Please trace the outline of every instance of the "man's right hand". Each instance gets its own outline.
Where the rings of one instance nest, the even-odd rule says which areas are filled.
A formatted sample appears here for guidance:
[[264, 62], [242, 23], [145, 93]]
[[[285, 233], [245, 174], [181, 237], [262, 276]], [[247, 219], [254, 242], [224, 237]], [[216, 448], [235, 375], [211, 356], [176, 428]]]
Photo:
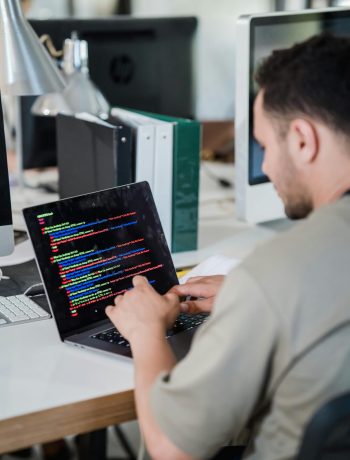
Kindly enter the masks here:
[[225, 275], [216, 275], [212, 276], [202, 276], [190, 278], [185, 284], [173, 286], [169, 292], [174, 293], [180, 297], [184, 297], [189, 298], [180, 303], [180, 305], [182, 312], [187, 313], [211, 312], [217, 294], [225, 278]]

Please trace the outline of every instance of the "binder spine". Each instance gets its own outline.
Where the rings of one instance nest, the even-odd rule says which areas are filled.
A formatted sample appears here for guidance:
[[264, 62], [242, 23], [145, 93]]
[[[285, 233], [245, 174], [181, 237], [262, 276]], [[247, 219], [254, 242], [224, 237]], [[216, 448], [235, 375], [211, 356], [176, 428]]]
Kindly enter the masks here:
[[197, 249], [198, 241], [198, 209], [199, 187], [200, 150], [201, 136], [201, 132], [200, 123], [193, 121], [186, 123], [178, 123], [174, 138], [173, 177], [173, 227], [172, 252], [177, 252], [193, 250]]

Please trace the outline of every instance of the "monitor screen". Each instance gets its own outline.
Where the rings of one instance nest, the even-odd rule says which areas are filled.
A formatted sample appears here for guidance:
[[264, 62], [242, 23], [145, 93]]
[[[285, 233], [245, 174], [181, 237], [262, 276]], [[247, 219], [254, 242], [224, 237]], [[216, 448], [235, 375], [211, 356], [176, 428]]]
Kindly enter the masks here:
[[330, 8], [322, 10], [306, 10], [299, 12], [272, 13], [268, 15], [241, 16], [237, 24], [236, 57], [235, 140], [236, 176], [235, 180], [236, 198], [236, 213], [238, 218], [254, 223], [272, 220], [284, 217], [284, 206], [262, 169], [263, 157], [263, 152], [255, 140], [253, 134], [253, 110], [254, 100], [258, 89], [254, 80], [254, 76], [259, 64], [275, 49], [287, 48], [298, 42], [305, 40], [316, 34], [326, 31], [337, 35], [350, 36], [350, 9]]
[[[194, 81], [192, 65], [193, 41], [197, 25], [197, 19], [193, 17], [179, 17], [137, 18], [125, 16], [113, 16], [109, 18], [88, 19], [29, 20], [37, 35], [49, 34], [56, 48], [61, 49], [66, 38], [70, 38], [72, 32], [76, 31], [80, 39], [87, 41], [88, 45], [90, 77], [112, 106], [122, 106], [162, 114], [190, 118], [194, 117]], [[55, 136], [55, 120], [32, 116], [30, 110], [35, 98], [22, 98], [23, 154], [24, 167], [29, 168], [56, 165]]]
[[280, 16], [260, 17], [252, 18], [250, 32], [250, 43], [249, 102], [250, 114], [249, 137], [249, 185], [257, 184], [267, 182], [268, 178], [264, 174], [261, 169], [263, 158], [263, 153], [260, 147], [255, 141], [253, 136], [252, 109], [257, 90], [254, 78], [259, 63], [265, 58], [270, 55], [273, 50], [277, 48], [287, 48], [298, 42], [305, 40], [314, 35], [324, 32], [328, 32], [337, 35], [350, 36], [350, 11], [335, 11], [330, 10], [326, 12], [318, 12], [306, 14], [292, 14]]
[[7, 157], [4, 129], [4, 125], [2, 107], [0, 97], [0, 256], [4, 256], [10, 254], [13, 250], [14, 244], [14, 240], [12, 224], [12, 217], [10, 197], [9, 178], [8, 174]]

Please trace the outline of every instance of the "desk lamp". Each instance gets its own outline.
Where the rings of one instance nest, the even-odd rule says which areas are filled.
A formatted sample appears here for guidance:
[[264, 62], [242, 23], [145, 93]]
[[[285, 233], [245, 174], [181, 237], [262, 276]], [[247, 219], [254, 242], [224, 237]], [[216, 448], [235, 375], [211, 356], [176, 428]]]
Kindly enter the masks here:
[[87, 41], [79, 39], [77, 33], [73, 32], [71, 37], [64, 41], [62, 65], [62, 70], [66, 80], [66, 87], [62, 93], [48, 93], [37, 98], [32, 107], [31, 114], [39, 116], [55, 116], [59, 113], [72, 114], [83, 112], [89, 113], [105, 119], [107, 118], [110, 110], [109, 104], [103, 95], [90, 78], [89, 74], [88, 57], [88, 45]]
[[65, 84], [54, 63], [46, 50], [25, 18], [22, 11], [18, 0], [0, 0], [0, 88], [3, 93], [17, 96], [32, 95], [37, 95], [49, 92], [58, 91], [63, 89]]
[[[62, 90], [65, 85], [64, 81], [50, 56], [25, 18], [20, 5], [19, 0], [0, 0], [0, 89], [2, 93], [15, 96], [35, 95]], [[16, 146], [19, 170], [19, 183], [23, 185], [23, 167], [22, 163], [20, 129], [21, 128], [20, 117], [19, 98], [17, 98], [17, 125]]]

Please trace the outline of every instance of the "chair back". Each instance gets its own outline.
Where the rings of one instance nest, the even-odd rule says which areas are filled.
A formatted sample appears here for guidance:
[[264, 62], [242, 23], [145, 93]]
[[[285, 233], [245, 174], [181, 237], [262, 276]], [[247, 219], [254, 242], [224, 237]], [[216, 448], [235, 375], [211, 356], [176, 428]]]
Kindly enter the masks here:
[[339, 396], [326, 403], [316, 412], [307, 425], [302, 439], [300, 448], [296, 460], [350, 460], [350, 392]]

